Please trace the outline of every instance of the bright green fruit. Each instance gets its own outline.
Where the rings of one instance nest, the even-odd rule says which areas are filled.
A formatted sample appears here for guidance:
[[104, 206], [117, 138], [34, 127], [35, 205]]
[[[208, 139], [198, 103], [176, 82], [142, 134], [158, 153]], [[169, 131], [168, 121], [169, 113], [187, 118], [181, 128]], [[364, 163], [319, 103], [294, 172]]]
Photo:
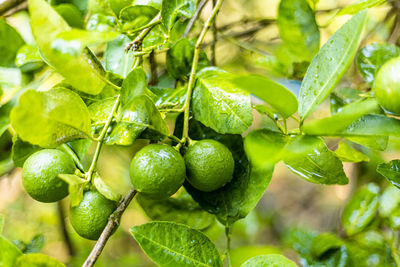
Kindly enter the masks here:
[[185, 160], [187, 171], [187, 179], [191, 185], [199, 190], [207, 192], [213, 191], [221, 187], [232, 180], [234, 169], [234, 160], [232, 154], [228, 148], [222, 144], [214, 140], [205, 140], [197, 141], [194, 145], [190, 146], [185, 155]]
[[378, 72], [375, 81], [374, 88], [377, 100], [378, 100], [379, 104], [389, 111], [400, 115], [400, 57], [396, 58], [392, 59], [385, 63]]
[[186, 174], [184, 161], [180, 153], [170, 146], [158, 144], [151, 144], [138, 151], [132, 160], [130, 167], [130, 175], [133, 186], [141, 193], [157, 199], [167, 198], [176, 192], [184, 182]]
[[107, 224], [109, 216], [113, 213], [117, 206], [117, 202], [110, 200], [106, 198], [97, 191], [86, 191], [83, 196], [83, 198], [79, 205], [71, 208], [70, 213], [70, 220], [73, 227], [78, 234], [83, 237], [87, 239], [93, 240], [97, 240], [100, 236], [102, 232]]
[[44, 149], [33, 154], [24, 162], [22, 173], [22, 180], [25, 189], [31, 197], [40, 202], [54, 202], [60, 200], [68, 195], [68, 184], [56, 176], [59, 174], [73, 174], [76, 168], [72, 158], [64, 152], [54, 149]]

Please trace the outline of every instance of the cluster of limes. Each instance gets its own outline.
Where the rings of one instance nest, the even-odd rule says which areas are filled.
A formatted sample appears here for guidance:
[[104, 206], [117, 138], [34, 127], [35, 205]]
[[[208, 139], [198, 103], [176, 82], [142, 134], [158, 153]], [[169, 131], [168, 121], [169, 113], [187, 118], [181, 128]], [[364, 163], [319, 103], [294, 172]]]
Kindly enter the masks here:
[[[186, 179], [196, 189], [207, 192], [219, 189], [232, 179], [234, 170], [234, 160], [232, 154], [228, 148], [219, 142], [207, 139], [199, 141], [195, 141], [188, 148], [183, 158], [175, 148], [164, 144], [150, 144], [136, 153], [130, 165], [130, 175], [132, 183], [138, 192], [156, 199], [165, 199], [177, 192]], [[30, 196], [38, 201], [47, 203], [61, 200], [68, 195], [68, 184], [58, 177], [59, 174], [73, 174], [77, 171], [75, 164], [69, 155], [62, 151], [55, 149], [43, 149], [31, 155], [24, 163], [22, 174], [23, 185]], [[108, 217], [113, 213], [117, 206], [116, 202], [108, 199], [94, 189], [90, 189], [84, 192], [82, 201], [76, 206], [70, 208], [70, 220], [73, 227], [80, 236], [93, 240], [97, 240], [108, 222]]]

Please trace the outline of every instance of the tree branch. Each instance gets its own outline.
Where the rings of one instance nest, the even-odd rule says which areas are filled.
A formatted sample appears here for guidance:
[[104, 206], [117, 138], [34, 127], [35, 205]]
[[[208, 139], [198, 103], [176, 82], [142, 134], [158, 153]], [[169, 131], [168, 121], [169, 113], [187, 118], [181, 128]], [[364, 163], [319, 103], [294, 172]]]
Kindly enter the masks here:
[[143, 29], [135, 39], [127, 45], [125, 49], [126, 51], [133, 50], [138, 50], [142, 44], [142, 43], [144, 39], [155, 26], [157, 25], [161, 18], [161, 14], [160, 13], [152, 19], [148, 25], [149, 25], [147, 28]]
[[82, 266], [83, 267], [92, 267], [95, 263], [102, 252], [109, 238], [113, 232], [114, 228], [119, 225], [121, 217], [124, 212], [129, 205], [132, 200], [137, 193], [137, 192], [133, 187], [128, 193], [117, 208], [113, 214], [109, 217], [108, 222], [106, 226], [94, 247], [86, 260]]
[[60, 227], [64, 240], [65, 243], [67, 247], [69, 256], [74, 256], [75, 254], [75, 250], [73, 246], [66, 228], [65, 217], [64, 208], [62, 204], [62, 201], [58, 201], [57, 204], [58, 213], [60, 222]]
[[[214, 19], [212, 27], [212, 32], [213, 36], [211, 44], [211, 57], [210, 64], [213, 66], [217, 65], [216, 64], [216, 52], [217, 34], [217, 30], [216, 19]], [[213, 6], [217, 5], [216, 4], [216, 0], [213, 0]]]
[[194, 24], [198, 18], [201, 12], [208, 0], [201, 0], [198, 5], [194, 15], [193, 16], [190, 20], [184, 32], [183, 37], [187, 37], [192, 28], [193, 28]]
[[12, 9], [20, 4], [26, 0], [0, 0], [0, 15], [2, 15], [6, 13], [8, 11]]

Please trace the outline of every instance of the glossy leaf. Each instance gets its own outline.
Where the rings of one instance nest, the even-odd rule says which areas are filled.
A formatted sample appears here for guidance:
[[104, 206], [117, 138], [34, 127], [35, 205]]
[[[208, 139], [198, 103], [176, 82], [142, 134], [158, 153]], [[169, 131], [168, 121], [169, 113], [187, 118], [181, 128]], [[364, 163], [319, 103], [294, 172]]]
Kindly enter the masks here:
[[16, 259], [22, 255], [23, 255], [21, 251], [13, 244], [4, 237], [5, 236], [0, 235], [0, 266], [14, 266]]
[[0, 66], [5, 67], [11, 67], [15, 66], [14, 62], [18, 50], [24, 43], [24, 41], [18, 32], [12, 27], [2, 18], [0, 18]]
[[386, 149], [388, 145], [389, 140], [389, 136], [359, 136], [355, 137], [346, 137], [347, 139], [351, 141], [372, 149], [382, 151]]
[[15, 166], [18, 167], [22, 167], [25, 161], [29, 156], [38, 151], [42, 148], [41, 147], [34, 145], [31, 144], [22, 140], [17, 136], [16, 135], [13, 139], [12, 154], [12, 158]]
[[364, 154], [361, 152], [355, 149], [348, 144], [340, 140], [337, 151], [335, 149], [335, 153], [338, 158], [344, 162], [356, 162], [369, 161], [369, 157]]
[[59, 174], [58, 177], [67, 183], [70, 197], [71, 207], [78, 206], [81, 201], [83, 197], [83, 193], [85, 185], [89, 182], [82, 178], [81, 178], [76, 175], [66, 174]]
[[78, 8], [72, 4], [64, 3], [66, 4], [60, 4], [54, 7], [58, 14], [60, 14], [63, 18], [68, 24], [70, 26], [74, 28], [83, 28], [84, 24], [84, 22], [82, 14]]
[[253, 120], [250, 98], [250, 95], [234, 84], [230, 82], [232, 75], [224, 71], [214, 68], [206, 68], [198, 74], [197, 82], [192, 95], [192, 108], [195, 119], [200, 121], [205, 125], [222, 134], [226, 133], [239, 134], [245, 131], [251, 124]]
[[162, 6], [161, 11], [162, 23], [169, 33], [170, 32], [174, 24], [177, 17], [182, 16], [189, 18], [191, 18], [194, 14], [196, 10], [197, 5], [195, 0], [162, 0]]
[[44, 65], [44, 63], [40, 55], [38, 48], [32, 45], [31, 45], [26, 44], [21, 47], [20, 48], [17, 53], [15, 62], [16, 66], [20, 68], [22, 72], [28, 72], [33, 71], [38, 69]]
[[316, 22], [314, 12], [309, 5], [306, 0], [282, 0], [279, 5], [277, 23], [279, 29], [279, 33], [284, 45], [286, 45], [293, 54], [305, 61], [311, 61], [319, 49], [320, 43], [320, 35], [318, 26]]
[[335, 90], [335, 92], [331, 93], [330, 98], [330, 105], [331, 113], [332, 115], [340, 111], [344, 107], [348, 104], [362, 99], [363, 98], [359, 95], [363, 92], [361, 91], [353, 88], [349, 88], [343, 87], [345, 88], [340, 88], [339, 90]]
[[171, 221], [179, 223], [185, 224], [193, 228], [201, 230], [207, 228], [215, 222], [215, 217], [212, 215], [201, 209], [199, 205], [186, 193], [180, 195], [177, 197], [172, 197], [166, 200], [159, 200], [146, 197], [140, 194], [136, 197], [137, 201], [143, 209], [147, 216], [149, 216], [152, 220], [161, 221]]
[[77, 94], [67, 89], [58, 88], [45, 92], [41, 92], [29, 90], [20, 96], [18, 105], [11, 111], [11, 124], [21, 139], [35, 145], [47, 148], [55, 147], [63, 143], [74, 139], [90, 137], [90, 121], [89, 112], [82, 100]]
[[120, 12], [119, 16], [122, 26], [122, 30], [125, 31], [134, 30], [138, 28], [142, 27], [149, 23], [158, 13], [159, 11], [155, 8], [151, 6], [143, 5], [134, 5], [123, 8]]
[[26, 245], [24, 252], [25, 254], [32, 253], [37, 253], [41, 251], [44, 246], [45, 242], [45, 239], [43, 234], [39, 234], [35, 236], [34, 236], [31, 241], [27, 244]]
[[163, 88], [154, 87], [150, 88], [151, 92], [155, 94], [155, 96], [154, 101], [156, 106], [160, 108], [173, 108], [178, 109], [183, 107], [185, 102], [187, 89], [186, 87], [172, 88]]
[[250, 75], [248, 76], [242, 76], [234, 77], [233, 82], [243, 89], [253, 94], [271, 106], [275, 112], [277, 112], [285, 118], [289, 117], [291, 115], [297, 111], [298, 105], [297, 98], [291, 91], [287, 89], [283, 86], [269, 79], [269, 78], [258, 75]]
[[101, 176], [97, 173], [94, 174], [93, 184], [96, 189], [105, 197], [110, 200], [118, 202], [121, 198], [121, 195], [110, 187], [109, 185], [105, 183], [105, 181], [100, 177]]
[[143, 94], [145, 91], [147, 87], [147, 79], [145, 71], [140, 67], [131, 71], [123, 82], [121, 89], [121, 105], [124, 106], [134, 98]]
[[394, 211], [400, 206], [400, 199], [399, 188], [395, 187], [396, 186], [389, 185], [384, 191], [381, 195], [379, 201], [379, 215], [384, 218], [389, 217], [390, 214]]
[[240, 266], [243, 267], [294, 267], [299, 266], [293, 262], [282, 255], [275, 254], [271, 254], [269, 255], [264, 255], [255, 257], [250, 259]]
[[32, 29], [38, 46], [41, 53], [46, 62], [67, 79], [69, 83], [79, 90], [89, 94], [99, 94], [104, 86], [104, 83], [100, 77], [101, 73], [89, 64], [87, 52], [77, 57], [66, 55], [62, 55], [52, 49], [52, 42], [57, 39], [59, 34], [62, 32], [69, 31], [70, 27], [52, 7], [43, 0], [29, 0], [29, 9], [31, 16]]
[[386, 62], [390, 59], [400, 56], [400, 48], [395, 45], [383, 43], [383, 44], [374, 43], [366, 46], [360, 50], [357, 56], [357, 65], [360, 72], [364, 78], [366, 82], [367, 82], [372, 86], [378, 71], [383, 65]]
[[360, 0], [342, 9], [338, 14], [339, 15], [351, 14], [355, 14], [360, 11], [364, 9], [373, 7], [381, 4], [385, 2], [387, 0]]
[[202, 233], [185, 225], [169, 222], [153, 222], [133, 227], [130, 230], [133, 236], [147, 255], [157, 264], [161, 266], [169, 266], [173, 267], [188, 266], [212, 266], [223, 267], [222, 262], [218, 251], [214, 244]]
[[89, 139], [79, 139], [77, 140], [71, 141], [66, 144], [74, 151], [74, 152], [80, 160], [82, 160], [88, 151], [92, 143], [93, 142]]
[[313, 59], [308, 69], [301, 86], [299, 100], [299, 114], [302, 120], [309, 116], [325, 99], [340, 80], [351, 63], [357, 50], [366, 19], [366, 12], [363, 11], [356, 15], [338, 30], [327, 42]]
[[341, 161], [337, 158], [333, 152], [329, 150], [322, 139], [318, 137], [306, 136], [298, 136], [293, 138], [287, 146], [285, 155], [283, 159], [288, 168], [293, 172], [309, 182], [320, 184], [338, 184], [342, 185], [348, 183], [348, 179], [344, 173]]
[[121, 35], [114, 40], [107, 43], [105, 54], [105, 69], [112, 72], [120, 75], [125, 78], [131, 70], [133, 66], [134, 62], [133, 51], [125, 52], [126, 45], [131, 41], [127, 36], [121, 34]]
[[241, 246], [237, 248], [231, 250], [230, 256], [231, 258], [231, 263], [233, 267], [238, 267], [251, 258], [258, 256], [270, 254], [281, 254], [281, 250], [279, 248], [272, 246], [267, 245], [263, 246], [258, 245], [250, 246]]
[[15, 267], [65, 267], [65, 265], [59, 261], [46, 255], [42, 254], [27, 254], [18, 258], [15, 264]]
[[311, 254], [316, 258], [319, 258], [324, 255], [324, 254], [330, 250], [339, 248], [343, 245], [343, 241], [339, 239], [336, 235], [329, 233], [322, 233], [318, 235], [312, 240], [311, 250]]
[[343, 212], [342, 217], [342, 224], [348, 236], [353, 235], [362, 231], [363, 231], [374, 218], [378, 209], [379, 203], [379, 187], [372, 183], [370, 183], [357, 191], [355, 194], [347, 204]]
[[382, 163], [377, 166], [377, 172], [384, 176], [386, 178], [394, 185], [400, 189], [400, 160], [393, 160], [387, 163]]

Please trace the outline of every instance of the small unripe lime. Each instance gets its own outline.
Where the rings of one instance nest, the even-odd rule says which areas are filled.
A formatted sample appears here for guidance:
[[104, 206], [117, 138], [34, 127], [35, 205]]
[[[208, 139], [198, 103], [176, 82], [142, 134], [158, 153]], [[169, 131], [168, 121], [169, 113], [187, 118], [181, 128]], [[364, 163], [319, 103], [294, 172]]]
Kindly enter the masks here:
[[73, 227], [78, 234], [83, 237], [87, 239], [93, 240], [97, 240], [100, 236], [102, 232], [107, 224], [109, 216], [114, 212], [117, 206], [117, 202], [107, 199], [103, 195], [96, 191], [86, 191], [83, 196], [83, 198], [78, 206], [72, 207], [70, 211], [70, 220]]
[[374, 87], [376, 97], [379, 104], [387, 110], [396, 114], [400, 114], [400, 57], [397, 57], [390, 60], [384, 64], [378, 72], [375, 80]]
[[176, 192], [184, 182], [186, 174], [185, 165], [184, 161], [180, 153], [170, 146], [159, 144], [151, 144], [138, 151], [132, 160], [130, 167], [130, 175], [133, 186], [135, 187], [137, 191], [148, 196], [159, 199], [167, 198]]
[[22, 173], [22, 179], [24, 187], [28, 194], [37, 201], [44, 202], [54, 202], [60, 200], [68, 195], [68, 184], [56, 176], [59, 174], [73, 174], [76, 168], [72, 158], [66, 153], [56, 149], [43, 149], [31, 155], [24, 163]]
[[206, 139], [197, 142], [193, 145], [189, 147], [185, 155], [185, 161], [186, 165], [188, 182], [194, 187], [199, 190], [207, 192], [213, 191], [223, 186], [227, 183], [230, 182], [233, 176], [234, 168], [234, 160], [231, 151], [224, 145], [214, 140]]

